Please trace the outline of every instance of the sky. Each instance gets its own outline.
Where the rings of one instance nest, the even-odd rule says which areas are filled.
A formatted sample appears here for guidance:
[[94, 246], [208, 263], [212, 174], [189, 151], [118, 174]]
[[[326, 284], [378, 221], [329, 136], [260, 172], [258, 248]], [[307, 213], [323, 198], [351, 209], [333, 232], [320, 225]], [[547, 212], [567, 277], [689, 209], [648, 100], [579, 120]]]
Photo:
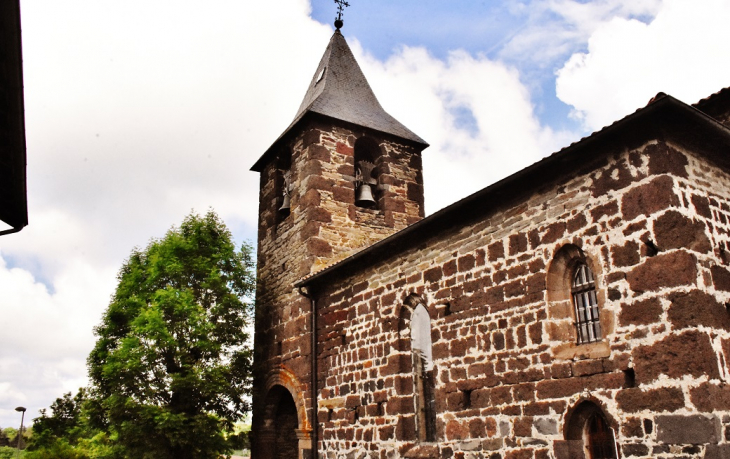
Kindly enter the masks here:
[[[236, 0], [21, 0], [23, 40], [28, 176], [29, 227], [0, 241], [0, 428], [19, 425], [15, 406], [26, 406], [31, 418], [61, 395], [87, 384], [85, 359], [96, 341], [93, 332], [115, 289], [117, 272], [133, 247], [143, 247], [194, 210], [202, 214], [212, 207], [229, 225], [237, 242], [256, 241], [258, 175], [248, 169], [292, 121], [332, 32], [336, 9], [332, 0], [281, 0], [275, 2]], [[349, 0], [342, 30], [383, 108], [432, 145], [423, 154], [428, 215], [639, 109], [661, 90], [689, 104], [730, 85], [730, 63], [725, 45], [730, 42], [730, 0], [449, 0]]]

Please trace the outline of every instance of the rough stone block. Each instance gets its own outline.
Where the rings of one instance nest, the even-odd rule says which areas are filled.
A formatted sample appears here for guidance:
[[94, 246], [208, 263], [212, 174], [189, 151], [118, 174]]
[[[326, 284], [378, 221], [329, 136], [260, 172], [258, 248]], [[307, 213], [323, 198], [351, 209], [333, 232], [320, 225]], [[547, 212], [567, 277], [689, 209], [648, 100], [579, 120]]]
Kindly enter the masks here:
[[630, 288], [635, 292], [656, 291], [665, 287], [674, 287], [684, 285], [690, 285], [695, 283], [697, 276], [697, 262], [695, 256], [684, 251], [677, 251], [659, 255], [646, 259], [644, 263], [634, 268], [627, 276]]
[[424, 282], [430, 283], [439, 281], [442, 278], [443, 274], [441, 267], [435, 267], [430, 269], [429, 269], [424, 272]]
[[622, 246], [616, 246], [611, 248], [611, 253], [614, 266], [619, 267], [626, 267], [636, 265], [640, 260], [640, 247], [638, 243], [634, 241], [628, 241]]
[[625, 220], [629, 221], [641, 215], [647, 216], [667, 208], [679, 206], [679, 199], [673, 189], [674, 181], [671, 177], [665, 175], [657, 177], [648, 183], [632, 189], [623, 196], [621, 206]]
[[460, 440], [468, 438], [469, 433], [468, 426], [466, 426], [459, 421], [455, 420], [451, 420], [446, 423], [445, 433], [447, 440]]
[[616, 400], [620, 409], [629, 413], [634, 413], [646, 410], [658, 412], [667, 411], [675, 411], [685, 406], [684, 396], [682, 390], [678, 388], [666, 388], [652, 389], [644, 391], [638, 388], [630, 388], [619, 392], [616, 397]]
[[636, 325], [646, 325], [658, 322], [663, 310], [662, 305], [658, 298], [651, 298], [640, 301], [630, 304], [621, 304], [621, 310], [619, 316], [619, 323], [621, 326]]
[[694, 206], [697, 213], [703, 217], [708, 219], [712, 219], [712, 214], [709, 201], [706, 197], [698, 195], [692, 195], [691, 201]]
[[649, 171], [651, 175], [670, 174], [686, 178], [688, 175], [686, 167], [688, 165], [688, 161], [685, 155], [663, 142], [650, 145], [645, 148], [644, 152], [649, 158]]
[[500, 240], [489, 245], [487, 250], [488, 256], [489, 261], [494, 262], [503, 259], [505, 254], [504, 243]]
[[690, 400], [700, 412], [712, 412], [716, 410], [730, 410], [730, 385], [724, 384], [718, 385], [706, 382], [699, 386], [690, 390]]
[[528, 241], [526, 236], [523, 232], [509, 236], [509, 254], [512, 256], [517, 255], [524, 252], [528, 249]]
[[708, 253], [711, 249], [711, 245], [708, 237], [706, 233], [706, 225], [702, 222], [692, 220], [676, 211], [668, 211], [657, 219], [654, 223], [654, 233], [656, 237], [656, 243], [661, 250], [667, 250], [679, 248], [684, 248], [701, 253]]
[[555, 419], [543, 418], [538, 419], [534, 420], [534, 425], [537, 432], [543, 435], [558, 435], [558, 424]]
[[515, 450], [508, 451], [505, 455], [505, 459], [533, 459], [533, 449], [519, 449]]
[[705, 454], [702, 459], [730, 459], [730, 444], [724, 444], [722, 445], [708, 445], [705, 450]]
[[684, 375], [691, 375], [697, 377], [707, 376], [711, 379], [720, 377], [717, 359], [708, 335], [699, 331], [694, 330], [685, 332], [680, 335], [671, 335], [652, 345], [637, 347], [633, 352], [634, 365], [636, 377], [636, 381], [642, 384], [655, 381], [661, 373], [671, 378], [681, 379]]
[[567, 378], [565, 379], [559, 379], [542, 381], [538, 383], [536, 387], [537, 391], [537, 395], [539, 399], [545, 399], [569, 397], [575, 394], [580, 393], [583, 389], [583, 381], [579, 378]]
[[546, 228], [544, 233], [541, 238], [541, 243], [546, 244], [550, 244], [558, 240], [563, 237], [566, 231], [566, 225], [565, 221], [558, 221], [551, 224]]
[[713, 295], [697, 290], [687, 292], [675, 293], [669, 296], [671, 303], [668, 313], [668, 319], [672, 324], [674, 329], [678, 329], [691, 327], [706, 326], [712, 328], [730, 330], [730, 314], [725, 306], [717, 301]]
[[307, 240], [307, 249], [310, 254], [315, 256], [322, 257], [328, 257], [332, 255], [332, 248], [330, 244], [325, 240], [319, 237], [312, 237]]
[[644, 432], [642, 428], [642, 423], [640, 418], [629, 417], [622, 423], [621, 430], [622, 435], [626, 437], [633, 438], [644, 437]]
[[716, 265], [711, 267], [711, 273], [714, 286], [716, 289], [728, 292], [730, 289], [730, 271], [724, 266]]
[[601, 218], [606, 217], [610, 217], [617, 214], [619, 212], [618, 203], [615, 201], [610, 201], [591, 210], [590, 214], [593, 222], [598, 222]]
[[[327, 163], [331, 161], [331, 155], [329, 149], [321, 145], [316, 144], [310, 146], [307, 150], [308, 157], [311, 159], [315, 159]], [[339, 151], [339, 144], [338, 149]]]
[[718, 418], [714, 416], [696, 415], [664, 415], [656, 417], [657, 439], [658, 442], [669, 444], [717, 444], [721, 439], [721, 424]]
[[624, 457], [636, 457], [645, 456], [649, 455], [649, 447], [643, 444], [630, 443], [628, 444], [621, 445], [621, 449]]

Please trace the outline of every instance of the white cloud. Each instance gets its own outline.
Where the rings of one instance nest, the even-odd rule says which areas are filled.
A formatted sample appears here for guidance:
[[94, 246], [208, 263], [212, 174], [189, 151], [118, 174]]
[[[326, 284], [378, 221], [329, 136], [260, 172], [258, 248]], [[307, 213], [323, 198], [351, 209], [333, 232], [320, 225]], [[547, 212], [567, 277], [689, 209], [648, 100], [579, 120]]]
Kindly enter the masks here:
[[[303, 0], [292, 0], [274, 16], [263, 2], [130, 1], [124, 2], [79, 0], [71, 2], [36, 1], [23, 3], [23, 16], [30, 214], [31, 225], [45, 225], [44, 211], [65, 213], [64, 218], [82, 224], [84, 233], [100, 235], [86, 251], [119, 262], [133, 245], [144, 245], [151, 234], [159, 234], [194, 208], [201, 212], [212, 206], [227, 220], [236, 219], [252, 228], [256, 225], [258, 177], [248, 169], [292, 119], [308, 81], [300, 76], [313, 70], [329, 36], [329, 27], [308, 19], [309, 3]], [[14, 246], [22, 248], [33, 244], [23, 232]], [[271, 32], [277, 29], [286, 30], [286, 34]]]
[[655, 19], [650, 24], [615, 17], [599, 26], [589, 39], [587, 52], [574, 54], [558, 73], [557, 94], [560, 99], [574, 107], [576, 116], [580, 118], [588, 129], [594, 130], [609, 124], [644, 105], [660, 90], [692, 104], [729, 84], [730, 80], [730, 60], [726, 59], [726, 45], [730, 40], [730, 3], [726, 0], [708, 0], [701, 2], [685, 0], [666, 0]]
[[[561, 146], [572, 135], [565, 133], [556, 133], [541, 125], [534, 113], [529, 92], [521, 82], [519, 72], [500, 62], [490, 60], [482, 56], [476, 57], [462, 51], [453, 51], [445, 62], [435, 58], [422, 48], [402, 48], [385, 62], [379, 62], [363, 52], [356, 42], [353, 48], [376, 94], [387, 111], [432, 145], [424, 152], [424, 178], [426, 189], [426, 207], [429, 214], [532, 163]], [[467, 123], [462, 121], [466, 113]]]
[[523, 26], [506, 39], [499, 55], [510, 61], [518, 61], [528, 66], [537, 66], [541, 68], [549, 68], [564, 56], [583, 48], [588, 38], [600, 26], [607, 21], [617, 17], [631, 19], [647, 20], [653, 18], [659, 10], [662, 0], [598, 0], [589, 2], [574, 0], [532, 0], [514, 3], [511, 7], [512, 14], [526, 18]]
[[54, 398], [67, 391], [72, 391], [85, 384], [85, 360], [94, 342], [92, 330], [102, 316], [100, 307], [108, 303], [110, 293], [115, 285], [115, 269], [95, 266], [79, 261], [71, 262], [54, 281], [56, 292], [51, 294], [44, 284], [38, 282], [28, 271], [17, 268], [9, 268], [0, 253], [0, 290], [2, 294], [4, 320], [0, 337], [0, 372], [3, 376], [0, 389], [0, 426], [8, 427], [17, 414], [8, 408], [20, 405], [28, 407], [28, 417], [36, 417], [38, 409], [50, 404]]

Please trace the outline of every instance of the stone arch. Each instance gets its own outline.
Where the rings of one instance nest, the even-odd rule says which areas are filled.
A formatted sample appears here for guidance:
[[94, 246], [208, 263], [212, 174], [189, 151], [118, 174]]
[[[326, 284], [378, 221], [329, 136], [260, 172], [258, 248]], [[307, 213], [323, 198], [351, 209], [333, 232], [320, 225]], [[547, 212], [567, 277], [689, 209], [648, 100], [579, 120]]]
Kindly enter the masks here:
[[565, 442], [571, 458], [601, 459], [617, 459], [617, 450], [614, 433], [617, 428], [615, 420], [607, 415], [605, 410], [597, 400], [583, 398], [566, 413], [566, 421], [564, 425], [564, 434]]
[[366, 160], [375, 163], [378, 161], [382, 153], [381, 149], [377, 141], [373, 138], [364, 134], [356, 140], [354, 146], [354, 152], [355, 160]]
[[[555, 253], [547, 268], [546, 291], [548, 314], [552, 319], [547, 328], [550, 340], [558, 342], [552, 349], [556, 357], [565, 359], [606, 357], [611, 354], [606, 338], [614, 330], [614, 318], [613, 313], [605, 308], [606, 298], [605, 289], [601, 288], [602, 282], [602, 268], [597, 258], [589, 254], [576, 244], [568, 243], [561, 246]], [[595, 293], [600, 313], [599, 318], [602, 331], [602, 339], [592, 343], [578, 345], [577, 333], [575, 325], [577, 321], [572, 296], [573, 277], [577, 267], [584, 264], [589, 268], [595, 279]]]
[[295, 375], [285, 368], [281, 368], [270, 373], [266, 381], [264, 396], [262, 423], [256, 430], [257, 445], [256, 458], [293, 459], [306, 457], [311, 448], [311, 426], [307, 414], [302, 387]]

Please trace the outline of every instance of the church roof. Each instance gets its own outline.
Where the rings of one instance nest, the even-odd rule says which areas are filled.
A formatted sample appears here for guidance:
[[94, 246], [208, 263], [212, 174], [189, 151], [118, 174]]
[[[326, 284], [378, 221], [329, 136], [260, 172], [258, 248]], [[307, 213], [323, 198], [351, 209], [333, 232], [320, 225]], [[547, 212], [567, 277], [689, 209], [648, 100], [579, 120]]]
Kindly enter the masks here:
[[546, 177], [557, 177], [586, 172], [594, 167], [596, 158], [616, 151], [616, 147], [639, 146], [649, 138], [669, 140], [686, 149], [700, 153], [721, 167], [730, 170], [730, 129], [705, 113], [678, 100], [671, 96], [660, 93], [646, 106], [618, 121], [473, 194], [340, 261], [306, 277], [295, 283], [295, 287], [321, 285], [334, 277], [352, 274], [389, 257], [393, 257], [419, 245], [424, 247], [428, 239], [437, 237], [446, 232], [456, 230], [488, 215], [499, 207], [521, 199], [546, 182]]
[[426, 142], [386, 112], [381, 106], [366, 79], [346, 41], [338, 29], [332, 36], [301, 104], [293, 121], [251, 169], [255, 171], [261, 171], [269, 156], [279, 142], [303, 119], [310, 114], [318, 114], [386, 133], [427, 146]]

